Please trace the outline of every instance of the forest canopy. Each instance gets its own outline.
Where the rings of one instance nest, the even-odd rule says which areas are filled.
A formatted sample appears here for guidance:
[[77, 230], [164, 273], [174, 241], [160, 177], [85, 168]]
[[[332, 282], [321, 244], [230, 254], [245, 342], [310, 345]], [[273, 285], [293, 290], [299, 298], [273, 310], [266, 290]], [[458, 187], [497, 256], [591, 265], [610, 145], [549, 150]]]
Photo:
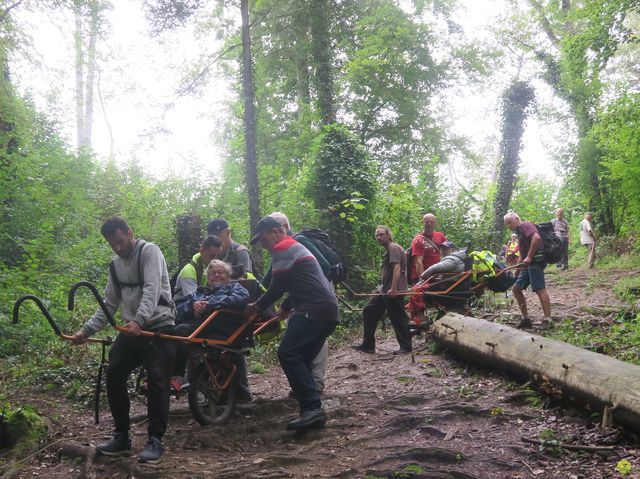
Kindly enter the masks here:
[[[496, 249], [505, 236], [500, 217], [510, 208], [535, 223], [552, 218], [555, 207], [563, 206], [574, 229], [586, 211], [593, 211], [598, 234], [634, 238], [640, 225], [639, 1], [496, 1], [498, 14], [480, 28], [464, 21], [473, 2], [450, 0], [399, 2], [388, 0], [262, 0], [251, 2], [147, 0], [132, 3], [145, 23], [141, 34], [152, 47], [146, 54], [153, 62], [161, 58], [172, 100], [148, 102], [149, 116], [140, 115], [138, 129], [145, 132], [127, 154], [115, 151], [120, 124], [110, 119], [118, 103], [155, 100], [126, 77], [137, 66], [113, 45], [124, 35], [116, 12], [128, 8], [116, 0], [49, 1], [0, 1], [0, 189], [3, 209], [0, 225], [0, 303], [7, 305], [25, 292], [45, 297], [61, 308], [70, 285], [83, 278], [104, 285], [110, 250], [98, 233], [101, 222], [115, 213], [126, 218], [138, 236], [160, 244], [172, 271], [178, 267], [175, 221], [178, 216], [226, 217], [238, 241], [246, 242], [259, 217], [274, 211], [286, 211], [294, 229], [317, 225], [330, 231], [350, 261], [356, 282], [371, 283], [381, 252], [372, 235], [377, 224], [389, 225], [397, 242], [407, 247], [425, 212], [435, 213], [439, 230], [458, 243]], [[166, 156], [164, 147], [171, 138], [166, 120], [181, 104], [193, 107], [187, 128], [205, 128], [209, 134], [207, 150], [171, 151], [168, 161], [177, 166], [161, 174], [143, 155]], [[556, 175], [536, 175], [522, 163], [522, 152], [532, 123], [548, 131], [547, 148], [539, 150]], [[47, 35], [64, 32], [45, 41], [66, 43], [64, 63], [57, 70], [48, 65], [36, 21]], [[480, 101], [490, 101], [489, 112], [472, 128], [456, 121]]]

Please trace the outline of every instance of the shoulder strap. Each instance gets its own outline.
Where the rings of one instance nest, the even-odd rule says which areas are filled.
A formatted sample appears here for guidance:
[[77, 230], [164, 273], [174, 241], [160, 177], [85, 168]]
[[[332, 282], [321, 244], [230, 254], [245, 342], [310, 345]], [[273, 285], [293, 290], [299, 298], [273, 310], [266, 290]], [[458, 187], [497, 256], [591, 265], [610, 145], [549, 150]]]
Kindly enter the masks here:
[[116, 273], [115, 267], [114, 260], [112, 259], [109, 264], [109, 270], [111, 277], [112, 280], [116, 288], [116, 289], [120, 290], [121, 289], [121, 285]]
[[141, 267], [141, 260], [144, 249], [147, 244], [148, 243], [143, 240], [137, 240], [142, 243], [140, 249], [138, 256], [138, 262], [137, 266], [138, 270], [138, 283], [140, 286], [144, 285], [144, 271]]
[[138, 281], [134, 283], [121, 282], [118, 278], [116, 272], [114, 260], [109, 263], [109, 270], [113, 281], [117, 289], [119, 290], [123, 287], [141, 287], [144, 283], [144, 273], [141, 267], [141, 262], [142, 254], [144, 249], [147, 244], [144, 240], [138, 240], [141, 244], [140, 250], [138, 256], [137, 266], [138, 272]]
[[439, 250], [439, 246], [434, 241], [423, 234], [422, 233], [422, 237], [423, 237], [425, 241], [429, 242], [436, 250]]

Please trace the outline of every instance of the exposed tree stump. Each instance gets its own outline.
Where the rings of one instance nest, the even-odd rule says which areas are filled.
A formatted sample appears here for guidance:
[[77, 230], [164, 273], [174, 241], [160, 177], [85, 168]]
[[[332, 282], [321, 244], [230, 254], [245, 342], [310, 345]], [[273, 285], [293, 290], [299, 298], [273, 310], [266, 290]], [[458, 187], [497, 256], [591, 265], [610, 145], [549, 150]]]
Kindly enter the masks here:
[[176, 217], [176, 231], [178, 242], [178, 255], [179, 265], [186, 264], [199, 249], [202, 239], [202, 219], [198, 216], [193, 216], [185, 215]]

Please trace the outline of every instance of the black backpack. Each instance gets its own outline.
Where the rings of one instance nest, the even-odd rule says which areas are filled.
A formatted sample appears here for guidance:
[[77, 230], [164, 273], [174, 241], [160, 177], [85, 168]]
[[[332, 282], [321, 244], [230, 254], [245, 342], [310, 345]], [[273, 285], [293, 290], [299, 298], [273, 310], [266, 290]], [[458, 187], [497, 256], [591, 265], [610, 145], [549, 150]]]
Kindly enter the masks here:
[[330, 266], [330, 273], [328, 279], [335, 283], [344, 282], [347, 278], [347, 265], [335, 244], [328, 234], [322, 230], [317, 228], [304, 228], [293, 236], [301, 235], [310, 240], [327, 261]]
[[412, 276], [412, 262], [413, 264], [412, 247], [410, 246], [405, 250], [406, 260], [406, 275], [409, 286], [417, 283], [419, 278]]
[[183, 265], [171, 276], [170, 280], [170, 284], [172, 297], [176, 295], [176, 286], [178, 277], [180, 273], [186, 265], [191, 264], [195, 268], [196, 272], [196, 283], [199, 288], [202, 283], [202, 279], [204, 274], [203, 267], [201, 262], [195, 263], [192, 258], [191, 260]]
[[562, 244], [560, 238], [555, 233], [553, 223], [548, 221], [536, 225], [543, 242], [543, 253], [545, 261], [550, 264], [557, 263], [562, 259]]
[[505, 271], [508, 266], [497, 259], [494, 262], [493, 267], [496, 274], [495, 276], [488, 277], [485, 282], [486, 286], [493, 292], [506, 292], [514, 285], [516, 278], [514, 274], [510, 271]]

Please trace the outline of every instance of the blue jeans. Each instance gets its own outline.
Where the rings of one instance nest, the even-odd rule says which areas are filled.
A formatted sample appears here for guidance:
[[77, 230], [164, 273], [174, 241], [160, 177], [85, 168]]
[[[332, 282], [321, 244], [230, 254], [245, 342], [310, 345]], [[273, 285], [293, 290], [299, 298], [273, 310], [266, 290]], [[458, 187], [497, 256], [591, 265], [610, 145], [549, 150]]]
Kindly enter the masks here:
[[289, 320], [278, 349], [278, 358], [300, 408], [300, 412], [321, 408], [321, 402], [319, 394], [316, 389], [311, 369], [311, 363], [318, 354], [327, 338], [334, 330], [337, 325], [336, 322], [309, 319], [306, 313], [294, 313]]

